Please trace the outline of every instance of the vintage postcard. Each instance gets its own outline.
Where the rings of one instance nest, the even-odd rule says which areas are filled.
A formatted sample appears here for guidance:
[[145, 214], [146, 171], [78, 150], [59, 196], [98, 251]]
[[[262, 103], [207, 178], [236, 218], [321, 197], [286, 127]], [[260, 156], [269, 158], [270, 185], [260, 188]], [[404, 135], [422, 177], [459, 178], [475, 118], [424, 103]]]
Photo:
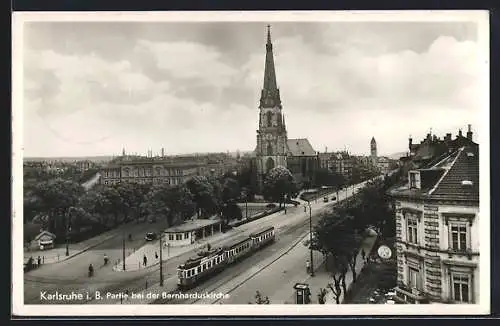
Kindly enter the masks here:
[[12, 313], [21, 316], [86, 316], [325, 315], [488, 314], [490, 309], [489, 164], [489, 23], [487, 11], [445, 11], [375, 12], [259, 12], [13, 13], [13, 272]]

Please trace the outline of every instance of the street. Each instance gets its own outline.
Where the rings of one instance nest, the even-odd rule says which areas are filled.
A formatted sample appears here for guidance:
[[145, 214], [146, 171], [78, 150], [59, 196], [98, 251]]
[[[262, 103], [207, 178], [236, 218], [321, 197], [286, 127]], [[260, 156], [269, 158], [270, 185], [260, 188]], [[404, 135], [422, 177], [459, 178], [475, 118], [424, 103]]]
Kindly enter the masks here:
[[[65, 302], [54, 300], [47, 301], [40, 297], [41, 291], [67, 293], [74, 291], [78, 293], [94, 293], [98, 290], [102, 293], [137, 292], [159, 284], [159, 265], [135, 271], [117, 272], [112, 269], [113, 263], [122, 258], [122, 237], [118, 236], [90, 250], [63, 262], [45, 266], [26, 275], [24, 283], [25, 304], [59, 304]], [[260, 262], [284, 251], [291, 246], [309, 229], [309, 220], [302, 206], [287, 208], [287, 215], [282, 211], [238, 227], [227, 232], [222, 240], [211, 243], [212, 247], [220, 246], [230, 243], [235, 237], [253, 232], [267, 226], [274, 226], [276, 230], [276, 242], [223, 271], [218, 275], [208, 280], [192, 291], [205, 291], [219, 288], [230, 280], [251, 270]], [[195, 254], [195, 249], [180, 255], [163, 261], [163, 266], [165, 283], [162, 291], [173, 291], [176, 287], [176, 267]], [[144, 244], [144, 234], [159, 227], [157, 224], [139, 224], [132, 227], [126, 232], [133, 234], [133, 244], [126, 240], [127, 247], [138, 247]], [[332, 200], [325, 204], [320, 197], [316, 203], [311, 201], [313, 224], [318, 218], [318, 214], [328, 206], [333, 205]], [[115, 299], [94, 301], [94, 297], [88, 300], [85, 295], [82, 300], [72, 300], [71, 304], [94, 303], [120, 303]], [[95, 277], [89, 278], [87, 274], [90, 262], [95, 266]], [[338, 192], [338, 200], [343, 200], [347, 192], [343, 190]], [[107, 266], [103, 266], [103, 260], [104, 254], [108, 255], [110, 262]], [[169, 303], [189, 303], [184, 300], [170, 300]], [[166, 303], [165, 300], [158, 300], [154, 303]], [[352, 186], [347, 191], [352, 196]], [[278, 287], [281, 282], [273, 282]], [[298, 265], [304, 265], [304, 260]]]

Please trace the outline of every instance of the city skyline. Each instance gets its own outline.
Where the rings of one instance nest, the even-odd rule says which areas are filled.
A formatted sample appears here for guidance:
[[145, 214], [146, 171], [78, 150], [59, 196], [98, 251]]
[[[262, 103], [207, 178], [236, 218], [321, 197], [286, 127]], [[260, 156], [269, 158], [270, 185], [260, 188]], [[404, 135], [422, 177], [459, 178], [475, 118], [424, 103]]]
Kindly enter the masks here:
[[481, 133], [478, 97], [481, 74], [478, 59], [477, 27], [475, 23], [443, 22], [337, 22], [331, 23], [263, 22], [206, 22], [202, 23], [90, 22], [56, 23], [42, 22], [25, 24], [24, 47], [24, 156], [34, 157], [110, 155], [121, 153], [122, 148], [134, 153], [146, 153], [148, 149], [159, 152], [163, 147], [168, 154], [202, 152], [251, 151], [255, 146], [255, 132], [258, 122], [258, 101], [263, 81], [266, 25], [270, 23], [274, 46], [277, 79], [290, 138], [308, 138], [316, 151], [347, 149], [354, 154], [369, 154], [369, 140], [375, 136], [380, 156], [406, 151], [408, 135], [420, 142], [430, 130], [440, 138], [447, 132], [455, 133], [471, 124], [476, 138]]

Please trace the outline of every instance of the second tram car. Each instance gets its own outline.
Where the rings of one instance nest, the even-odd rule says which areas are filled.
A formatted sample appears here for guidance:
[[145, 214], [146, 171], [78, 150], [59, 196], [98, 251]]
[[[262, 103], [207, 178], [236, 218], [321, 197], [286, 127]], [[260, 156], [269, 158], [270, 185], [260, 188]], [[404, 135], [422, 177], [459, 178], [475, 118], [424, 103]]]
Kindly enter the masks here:
[[269, 227], [257, 232], [253, 233], [237, 239], [227, 246], [199, 253], [198, 257], [190, 258], [183, 264], [179, 266], [177, 270], [178, 280], [178, 286], [180, 290], [189, 289], [200, 283], [205, 279], [210, 277], [219, 272], [230, 264], [234, 263], [239, 260], [256, 251], [275, 240], [275, 231], [274, 227]]

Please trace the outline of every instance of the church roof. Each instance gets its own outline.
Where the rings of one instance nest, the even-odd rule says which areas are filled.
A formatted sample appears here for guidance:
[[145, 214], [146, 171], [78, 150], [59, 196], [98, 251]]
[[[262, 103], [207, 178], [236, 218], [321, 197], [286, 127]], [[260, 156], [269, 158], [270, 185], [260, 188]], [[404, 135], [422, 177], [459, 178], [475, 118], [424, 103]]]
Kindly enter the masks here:
[[314, 156], [317, 154], [316, 153], [312, 146], [309, 142], [308, 139], [288, 139], [287, 142], [287, 152], [293, 156]]

